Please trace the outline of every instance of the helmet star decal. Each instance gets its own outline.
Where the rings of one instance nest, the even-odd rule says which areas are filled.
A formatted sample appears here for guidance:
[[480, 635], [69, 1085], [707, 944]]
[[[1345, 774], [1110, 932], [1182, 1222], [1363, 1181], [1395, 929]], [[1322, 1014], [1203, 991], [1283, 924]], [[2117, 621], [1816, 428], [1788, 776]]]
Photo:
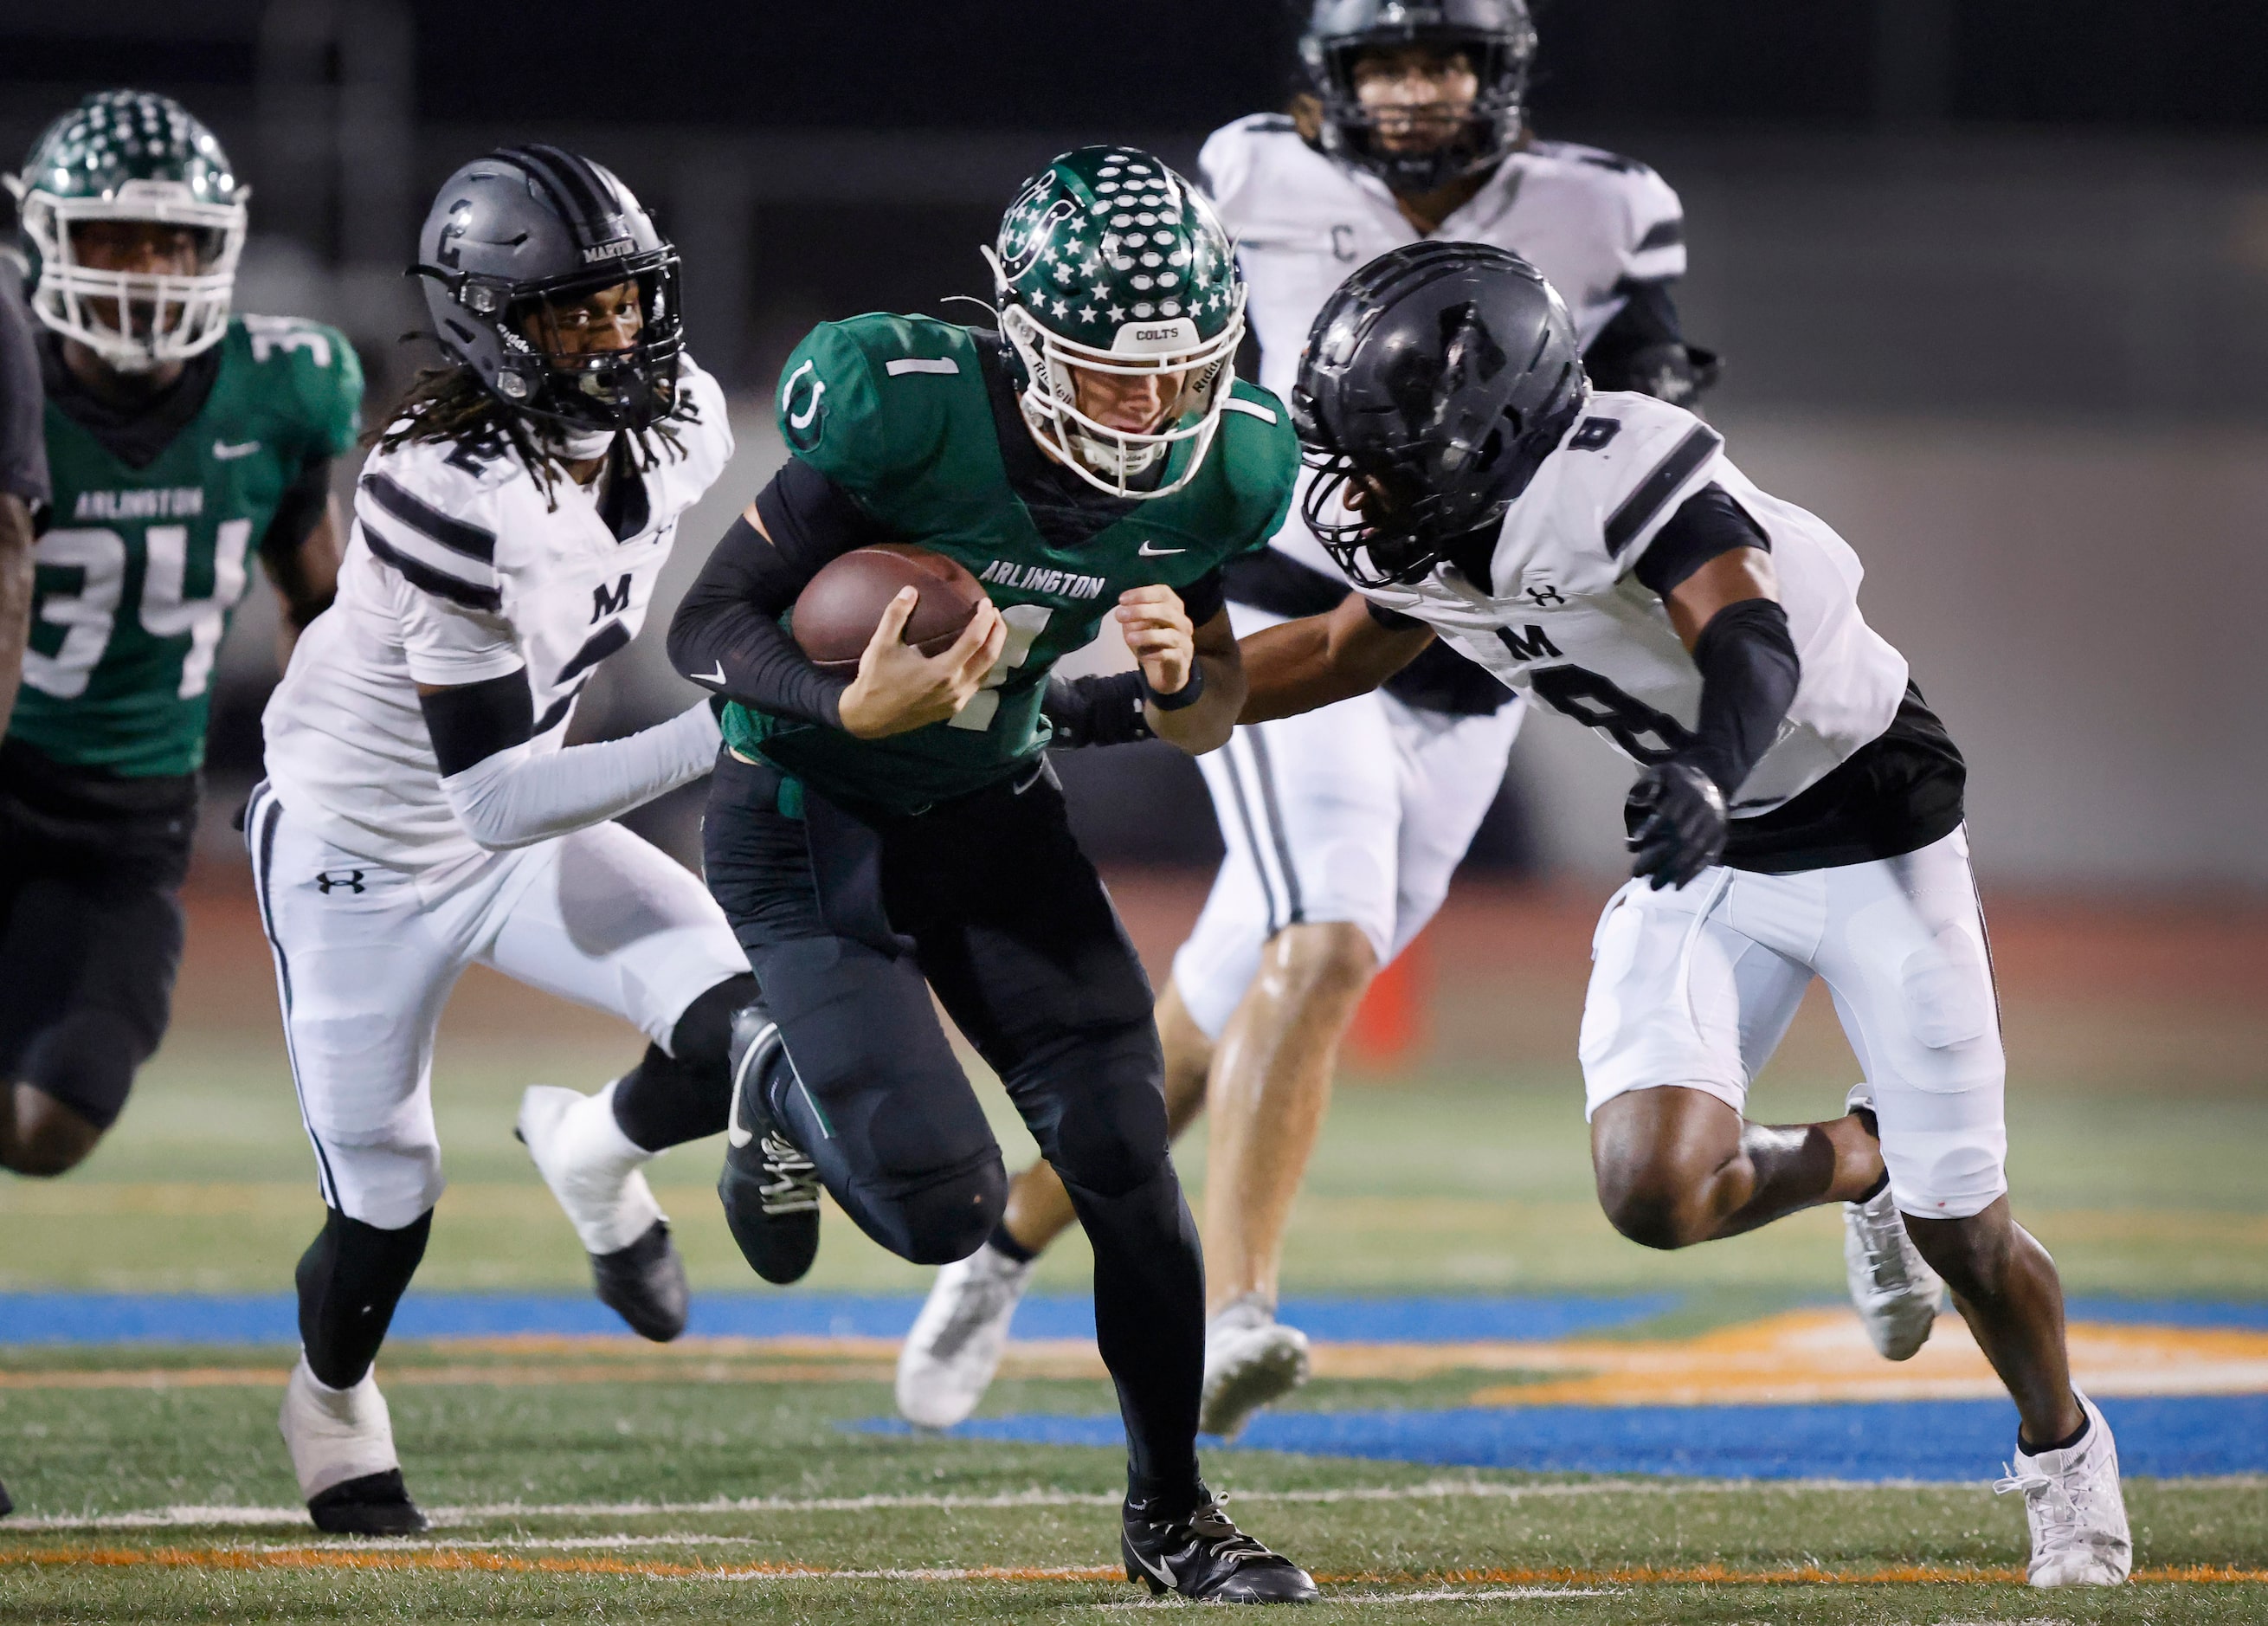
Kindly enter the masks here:
[[[1098, 145], [1064, 154], [1031, 180], [1005, 213], [996, 245], [986, 252], [995, 271], [1002, 332], [1020, 364], [1020, 400], [1035, 434], [1091, 485], [1132, 499], [1168, 495], [1193, 478], [1218, 428], [1244, 326], [1244, 287], [1228, 236], [1202, 194], [1154, 156], [1136, 149]], [[1144, 434], [1110, 427], [1078, 410], [1074, 369], [1115, 375], [1171, 373], [1178, 382], [1179, 405], [1169, 421]], [[1186, 442], [1191, 455], [1167, 480], [1151, 474]]]

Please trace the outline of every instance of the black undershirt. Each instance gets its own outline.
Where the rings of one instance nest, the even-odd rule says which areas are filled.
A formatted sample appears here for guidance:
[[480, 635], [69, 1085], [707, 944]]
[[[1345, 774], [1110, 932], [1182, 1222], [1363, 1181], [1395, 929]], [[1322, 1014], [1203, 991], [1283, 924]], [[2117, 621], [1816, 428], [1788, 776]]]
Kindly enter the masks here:
[[[772, 716], [840, 728], [840, 698], [850, 680], [819, 671], [779, 623], [811, 578], [834, 558], [865, 545], [921, 540], [895, 535], [814, 466], [792, 456], [755, 499], [769, 540], [744, 522], [736, 523], [714, 549], [671, 623], [667, 648], [677, 670], [696, 676], [723, 670], [722, 691], [745, 706]], [[976, 329], [976, 343], [1009, 484], [1050, 547], [1074, 550], [1118, 521], [1139, 503], [1098, 491], [1042, 455], [1025, 425], [998, 335]], [[1226, 600], [1219, 571], [1180, 590], [1191, 622], [1201, 626], [1219, 614]]]

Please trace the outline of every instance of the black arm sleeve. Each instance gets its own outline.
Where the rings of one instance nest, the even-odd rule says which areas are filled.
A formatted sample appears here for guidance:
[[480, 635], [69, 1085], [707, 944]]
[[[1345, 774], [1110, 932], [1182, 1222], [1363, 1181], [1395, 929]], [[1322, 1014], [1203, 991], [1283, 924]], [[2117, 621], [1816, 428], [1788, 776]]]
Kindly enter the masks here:
[[1668, 281], [1625, 281], [1620, 287], [1626, 302], [1593, 341], [1584, 356], [1585, 367], [1596, 388], [1646, 393], [1680, 405], [1689, 404], [1716, 381], [1720, 364], [1716, 355], [1687, 344]]
[[329, 496], [331, 464], [328, 457], [311, 459], [280, 495], [269, 526], [261, 542], [261, 557], [273, 567], [289, 571], [298, 551], [324, 515]]
[[770, 540], [742, 517], [724, 535], [681, 603], [668, 629], [667, 649], [673, 666], [696, 682], [768, 714], [840, 728], [840, 698], [850, 680], [825, 674], [814, 666], [779, 623], [806, 584], [830, 560], [859, 547], [890, 540], [888, 533], [816, 469], [792, 456], [755, 500]]
[[534, 718], [532, 691], [524, 669], [476, 683], [442, 689], [419, 697], [442, 778], [446, 778], [471, 767], [492, 755], [532, 738]]
[[1713, 482], [1687, 499], [1654, 536], [1632, 573], [1646, 588], [1663, 598], [1711, 559], [1743, 546], [1771, 551], [1769, 536], [1723, 488]]
[[1694, 742], [1682, 755], [1709, 775], [1730, 802], [1776, 737], [1798, 687], [1801, 667], [1783, 605], [1770, 599], [1740, 600], [1718, 611], [1703, 629], [1691, 654], [1704, 680]]

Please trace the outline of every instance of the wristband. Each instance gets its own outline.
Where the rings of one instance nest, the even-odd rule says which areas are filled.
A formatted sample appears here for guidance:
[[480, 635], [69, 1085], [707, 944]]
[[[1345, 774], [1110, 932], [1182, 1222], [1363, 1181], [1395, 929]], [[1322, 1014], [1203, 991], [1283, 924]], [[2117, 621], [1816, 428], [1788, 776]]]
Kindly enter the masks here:
[[1197, 703], [1203, 696], [1204, 686], [1204, 669], [1200, 660], [1193, 659], [1188, 680], [1182, 689], [1170, 694], [1160, 694], [1151, 686], [1145, 672], [1140, 674], [1142, 691], [1149, 704], [1166, 713], [1184, 709]]

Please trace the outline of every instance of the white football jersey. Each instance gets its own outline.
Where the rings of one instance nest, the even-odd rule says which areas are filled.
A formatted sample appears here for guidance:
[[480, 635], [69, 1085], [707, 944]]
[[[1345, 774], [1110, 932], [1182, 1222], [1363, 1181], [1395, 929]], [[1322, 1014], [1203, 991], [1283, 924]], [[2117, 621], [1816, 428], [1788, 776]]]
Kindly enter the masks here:
[[671, 420], [678, 444], [649, 436], [660, 459], [627, 497], [623, 539], [602, 519], [598, 491], [556, 476], [549, 494], [515, 453], [424, 441], [372, 453], [362, 473], [335, 603], [303, 634], [263, 716], [268, 776], [285, 809], [333, 845], [391, 866], [427, 871], [481, 855], [448, 807], [416, 688], [469, 684], [525, 669], [533, 691], [536, 750], [558, 750], [577, 698], [597, 664], [637, 636], [683, 514], [719, 476], [733, 448], [725, 401], [714, 381], [687, 361], [680, 379], [688, 410]]
[[[1224, 127], [1207, 139], [1199, 157], [1200, 175], [1236, 245], [1248, 285], [1247, 317], [1262, 349], [1261, 383], [1288, 399], [1309, 329], [1326, 299], [1354, 271], [1381, 254], [1421, 240], [1382, 181], [1310, 148], [1286, 115], [1256, 114]], [[1627, 303], [1630, 284], [1675, 280], [1686, 270], [1682, 211], [1676, 194], [1646, 166], [1597, 149], [1569, 144], [1537, 142], [1506, 159], [1473, 198], [1440, 225], [1436, 240], [1483, 242], [1517, 253], [1536, 266], [1569, 306], [1586, 350]], [[1298, 519], [1297, 503], [1274, 544], [1314, 568], [1337, 574], [1336, 567]]]
[[1757, 489], [1723, 454], [1720, 435], [1687, 410], [1640, 394], [1608, 393], [1593, 395], [1584, 414], [1505, 515], [1485, 592], [1447, 563], [1415, 586], [1360, 589], [1377, 604], [1428, 623], [1445, 641], [1515, 689], [1591, 727], [1631, 760], [1651, 765], [1681, 750], [1697, 721], [1702, 679], [1660, 598], [1634, 577], [1634, 568], [1677, 507], [1712, 482], [1723, 487], [1766, 535], [1801, 668], [1798, 690], [1778, 737], [1741, 790], [1734, 816], [1764, 814], [1801, 792], [1886, 729], [1909, 682], [1906, 660], [1863, 621], [1855, 598], [1864, 571], [1852, 548], [1818, 517]]

